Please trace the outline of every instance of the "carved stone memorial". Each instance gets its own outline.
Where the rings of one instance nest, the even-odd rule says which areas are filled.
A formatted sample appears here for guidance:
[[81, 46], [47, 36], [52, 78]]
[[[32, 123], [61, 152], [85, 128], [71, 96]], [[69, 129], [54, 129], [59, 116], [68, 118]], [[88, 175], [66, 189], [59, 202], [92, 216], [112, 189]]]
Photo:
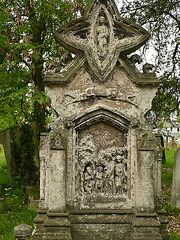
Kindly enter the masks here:
[[159, 82], [151, 64], [145, 64], [142, 73], [137, 70], [136, 65], [143, 60], [136, 54], [127, 56], [143, 45], [149, 39], [149, 33], [141, 27], [121, 17], [113, 0], [92, 0], [84, 17], [75, 20], [62, 27], [55, 32], [55, 36], [58, 43], [75, 54], [74, 58], [66, 54], [63, 58], [67, 63], [62, 72], [59, 68], [48, 71], [44, 80], [52, 107], [56, 111], [57, 119], [53, 124], [50, 133], [41, 133], [40, 164], [40, 203], [35, 220], [35, 229], [33, 233], [33, 240], [93, 240], [109, 240], [132, 239], [136, 240], [145, 239], [164, 240], [169, 238], [166, 219], [161, 204], [161, 171], [162, 149], [149, 127], [144, 118], [145, 113], [151, 108], [151, 102], [156, 92]]
[[179, 175], [180, 171], [180, 149], [179, 147], [176, 151], [174, 159], [173, 177], [172, 185], [171, 198], [171, 205], [174, 207], [180, 208], [180, 173]]

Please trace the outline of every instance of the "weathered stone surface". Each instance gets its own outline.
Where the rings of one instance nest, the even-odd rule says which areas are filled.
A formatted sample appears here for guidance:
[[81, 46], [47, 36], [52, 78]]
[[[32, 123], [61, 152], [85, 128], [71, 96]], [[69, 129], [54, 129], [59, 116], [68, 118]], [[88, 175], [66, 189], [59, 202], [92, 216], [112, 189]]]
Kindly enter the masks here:
[[68, 24], [56, 31], [55, 35], [58, 42], [76, 54], [74, 59], [70, 58], [63, 72], [49, 71], [44, 80], [51, 103], [57, 117], [52, 126], [50, 133], [42, 134], [40, 154], [41, 162], [41, 177], [40, 210], [47, 210], [47, 215], [38, 213], [35, 224], [38, 228], [33, 235], [33, 240], [40, 239], [37, 232], [41, 233], [42, 239], [88, 239], [106, 239], [110, 240], [123, 239], [153, 239], [160, 240], [169, 239], [166, 228], [167, 224], [163, 218], [163, 212], [160, 219], [158, 212], [161, 208], [161, 170], [162, 150], [160, 145], [145, 121], [144, 115], [151, 107], [151, 102], [155, 94], [159, 82], [150, 65], [144, 66], [144, 73], [140, 73], [136, 68], [136, 63], [141, 62], [140, 57], [136, 56], [128, 58], [127, 54], [140, 47], [148, 39], [149, 34], [142, 28], [121, 18], [113, 1], [103, 1], [97, 0], [91, 2], [85, 16]]
[[16, 238], [16, 239], [20, 240], [20, 239], [24, 240], [28, 240], [31, 235], [32, 231], [32, 227], [26, 224], [23, 224], [19, 225], [14, 228], [14, 235]]
[[171, 205], [178, 208], [180, 207], [180, 148], [178, 148], [175, 154], [174, 162], [173, 175], [172, 191], [171, 194]]
[[33, 239], [38, 240], [42, 240], [42, 239], [44, 232], [44, 225], [43, 225], [45, 221], [47, 218], [47, 210], [42, 210], [38, 209], [37, 211], [37, 215], [34, 220], [35, 228], [32, 235], [32, 239], [35, 240]]
[[100, 2], [102, 1], [93, 0], [90, 4], [87, 12], [84, 17], [75, 20], [61, 28], [55, 32], [55, 36], [58, 42], [67, 48], [74, 52], [81, 51], [85, 53], [86, 58], [94, 73], [101, 81], [105, 81], [115, 66], [121, 52], [129, 53], [139, 48], [149, 38], [149, 34], [146, 30], [139, 26], [127, 20], [122, 19], [120, 16], [116, 6], [113, 1], [108, 1]]

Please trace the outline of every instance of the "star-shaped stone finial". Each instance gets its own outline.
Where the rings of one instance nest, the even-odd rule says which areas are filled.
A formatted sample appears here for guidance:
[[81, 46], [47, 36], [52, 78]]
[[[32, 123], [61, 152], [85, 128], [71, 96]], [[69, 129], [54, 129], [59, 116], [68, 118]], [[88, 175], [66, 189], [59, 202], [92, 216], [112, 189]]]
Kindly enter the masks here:
[[113, 0], [93, 0], [90, 4], [86, 13], [85, 16], [75, 20], [69, 23], [58, 29], [55, 33], [56, 40], [63, 46], [73, 52], [84, 52], [88, 63], [96, 76], [102, 81], [106, 81], [107, 78], [114, 68], [121, 52], [128, 54], [134, 51], [140, 47], [146, 42], [149, 37], [149, 33], [141, 27], [125, 19], [122, 19]]

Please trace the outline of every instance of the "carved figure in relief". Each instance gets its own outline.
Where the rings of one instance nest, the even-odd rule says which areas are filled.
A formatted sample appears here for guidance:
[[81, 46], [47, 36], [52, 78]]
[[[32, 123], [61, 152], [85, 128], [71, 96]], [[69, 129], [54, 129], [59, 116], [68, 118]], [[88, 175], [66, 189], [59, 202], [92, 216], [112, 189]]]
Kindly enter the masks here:
[[112, 158], [112, 156], [110, 152], [105, 152], [104, 154], [103, 152], [102, 159], [106, 166], [105, 170], [104, 179], [104, 192], [107, 194], [112, 194], [113, 192], [114, 176], [114, 162]]
[[108, 50], [108, 43], [109, 35], [110, 35], [108, 27], [105, 26], [106, 18], [105, 20], [104, 16], [100, 16], [99, 19], [99, 26], [98, 26], [96, 31], [97, 35], [97, 43], [98, 51], [100, 55], [100, 57], [105, 57], [106, 54]]
[[147, 63], [143, 65], [143, 73], [148, 74], [153, 73], [154, 66], [151, 64]]
[[79, 159], [82, 163], [84, 165], [92, 159], [94, 158], [95, 150], [95, 146], [93, 142], [93, 138], [91, 134], [89, 134], [85, 136], [80, 140], [78, 151]]
[[94, 189], [94, 173], [93, 168], [91, 164], [87, 164], [86, 168], [85, 166], [84, 177], [84, 191], [88, 193], [92, 193], [92, 192]]
[[104, 188], [103, 184], [104, 180], [103, 182], [104, 176], [104, 168], [105, 166], [101, 164], [98, 164], [96, 167], [96, 177], [95, 188], [96, 192], [100, 193], [100, 192], [102, 193]]
[[123, 184], [125, 173], [124, 162], [123, 164], [124, 160], [124, 151], [120, 151], [122, 152], [116, 156], [116, 160], [115, 173], [115, 193], [118, 194], [122, 194], [123, 192]]
[[79, 137], [77, 155], [77, 168], [76, 182], [78, 194], [93, 194], [93, 193], [100, 194], [108, 196], [112, 196], [114, 195], [119, 196], [126, 195], [127, 191], [127, 150], [121, 147], [120, 148], [112, 147], [111, 143], [114, 139], [108, 131], [103, 131], [101, 135], [101, 145], [97, 146], [95, 144], [94, 138], [95, 136], [90, 133]]
[[142, 62], [142, 58], [137, 54], [135, 54], [130, 57], [130, 61], [135, 65], [136, 63], [140, 64]]

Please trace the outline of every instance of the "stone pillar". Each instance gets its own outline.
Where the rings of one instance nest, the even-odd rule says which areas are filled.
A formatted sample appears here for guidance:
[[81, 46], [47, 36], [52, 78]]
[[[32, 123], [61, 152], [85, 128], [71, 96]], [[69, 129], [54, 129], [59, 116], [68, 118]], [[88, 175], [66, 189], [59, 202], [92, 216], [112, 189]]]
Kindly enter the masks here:
[[49, 155], [50, 150], [49, 147], [49, 133], [45, 132], [42, 132], [40, 138], [40, 149], [39, 153], [40, 157], [40, 193], [39, 208], [37, 211], [37, 215], [34, 220], [34, 224], [35, 228], [32, 235], [32, 240], [42, 240], [42, 237], [44, 233], [44, 223], [47, 217], [46, 214], [47, 214], [48, 204], [48, 195], [46, 190], [48, 189], [49, 183], [48, 185], [48, 181]]
[[68, 219], [69, 214], [65, 213], [66, 209], [66, 146], [67, 142], [66, 137], [64, 131], [62, 132], [51, 133], [50, 147], [51, 151], [48, 170], [49, 180], [49, 194], [48, 198], [49, 206], [49, 210], [47, 214], [47, 217], [44, 223], [45, 231], [43, 236], [43, 240], [57, 239], [58, 240], [71, 240], [70, 227], [70, 223]]
[[138, 154], [137, 165], [137, 174], [136, 179], [137, 184], [136, 191], [136, 209], [140, 212], [153, 212], [154, 208], [154, 180], [153, 171], [154, 155], [154, 151], [148, 151], [141, 149], [143, 150], [139, 150]]
[[162, 199], [161, 184], [161, 171], [162, 159], [158, 156], [157, 162], [156, 165], [157, 167], [156, 172], [157, 174], [156, 179], [157, 177], [155, 184], [156, 182], [156, 206], [157, 210], [161, 210], [162, 208]]
[[138, 129], [136, 133], [137, 133], [137, 149], [138, 152], [137, 157], [137, 163], [136, 186], [136, 208], [137, 212], [135, 214], [135, 218], [133, 223], [134, 227], [134, 240], [147, 239], [162, 240], [160, 229], [160, 222], [158, 219], [158, 215], [155, 211], [155, 201], [156, 196], [155, 189], [155, 180], [159, 180], [159, 172], [157, 173], [159, 166], [155, 167], [155, 159], [155, 150], [156, 146], [155, 144], [155, 140], [152, 134], [149, 130], [147, 126], [143, 126], [143, 129]]
[[29, 240], [32, 232], [32, 227], [26, 224], [22, 224], [17, 226], [14, 228], [14, 236], [15, 236], [17, 240]]
[[171, 204], [174, 208], [175, 207], [179, 208], [180, 206], [180, 148], [178, 148], [175, 154], [174, 162], [173, 175], [172, 191], [171, 194]]

